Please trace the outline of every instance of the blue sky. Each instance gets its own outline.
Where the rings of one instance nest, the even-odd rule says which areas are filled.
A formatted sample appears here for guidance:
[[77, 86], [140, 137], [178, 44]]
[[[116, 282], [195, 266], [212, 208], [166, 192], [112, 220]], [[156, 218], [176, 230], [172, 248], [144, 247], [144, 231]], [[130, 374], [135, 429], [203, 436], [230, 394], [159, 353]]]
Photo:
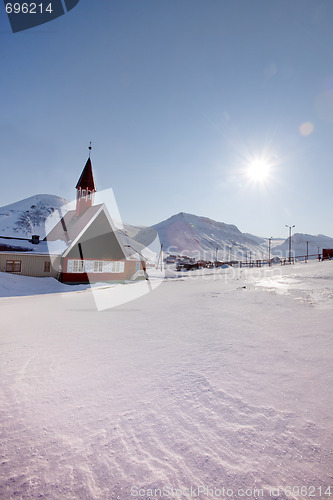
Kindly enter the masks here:
[[[0, 96], [1, 101], [0, 128], [2, 191], [1, 206], [38, 193], [56, 194], [72, 200], [75, 196], [75, 185], [87, 158], [89, 141], [93, 142], [92, 161], [98, 190], [113, 188], [122, 218], [132, 224], [151, 225], [182, 211], [237, 225], [243, 231], [262, 236], [288, 236], [286, 225], [296, 225], [295, 232], [333, 235], [332, 217], [333, 155], [333, 2], [317, 0], [262, 0], [82, 0], [67, 14], [40, 27], [13, 34], [2, 4], [0, 13], [1, 61]], [[258, 160], [267, 167], [266, 177], [248, 177], [249, 167]]]

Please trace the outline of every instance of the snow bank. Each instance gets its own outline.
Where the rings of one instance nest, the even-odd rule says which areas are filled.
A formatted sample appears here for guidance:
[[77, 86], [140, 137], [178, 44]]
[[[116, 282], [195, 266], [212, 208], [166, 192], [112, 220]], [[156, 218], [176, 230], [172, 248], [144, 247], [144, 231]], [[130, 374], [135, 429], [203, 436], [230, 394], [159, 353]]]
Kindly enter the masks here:
[[90, 285], [66, 285], [53, 278], [37, 278], [18, 275], [7, 273], [0, 273], [0, 297], [6, 297], [21, 296], [68, 292], [79, 291], [86, 290]]

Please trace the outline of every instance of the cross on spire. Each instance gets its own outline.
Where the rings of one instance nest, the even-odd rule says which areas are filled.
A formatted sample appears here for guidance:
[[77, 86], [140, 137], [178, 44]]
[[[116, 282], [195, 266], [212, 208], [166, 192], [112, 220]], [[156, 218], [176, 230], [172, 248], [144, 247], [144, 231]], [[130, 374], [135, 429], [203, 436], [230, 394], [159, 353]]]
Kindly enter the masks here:
[[89, 150], [89, 159], [90, 157], [91, 152], [92, 148], [92, 145], [91, 147], [92, 142], [90, 140], [90, 144], [88, 148]]

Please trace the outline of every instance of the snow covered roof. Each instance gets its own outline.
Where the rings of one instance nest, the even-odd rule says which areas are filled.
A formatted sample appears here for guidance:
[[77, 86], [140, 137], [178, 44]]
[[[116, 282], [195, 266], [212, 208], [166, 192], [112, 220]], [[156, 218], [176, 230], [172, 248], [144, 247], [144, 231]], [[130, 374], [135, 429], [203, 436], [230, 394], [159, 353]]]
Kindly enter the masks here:
[[80, 238], [91, 224], [92, 224], [99, 214], [104, 213], [110, 225], [110, 230], [114, 233], [126, 259], [136, 260], [140, 260], [141, 256], [136, 248], [137, 243], [126, 235], [123, 231], [117, 229], [104, 203], [87, 208], [83, 214], [77, 216], [75, 210], [68, 211], [49, 232], [45, 238], [49, 246], [59, 240], [64, 244], [62, 252], [61, 252], [64, 257], [68, 254], [71, 248], [78, 242]]
[[18, 253], [22, 254], [26, 253], [33, 254], [56, 255], [60, 255], [66, 250], [67, 246], [63, 241], [59, 240], [48, 242], [42, 241], [38, 244], [34, 244], [30, 241], [24, 241], [17, 239], [8, 239], [0, 238], [0, 253]]
[[73, 241], [77, 239], [79, 235], [81, 235], [84, 230], [92, 221], [100, 210], [103, 205], [101, 204], [99, 205], [93, 206], [86, 209], [85, 212], [78, 216], [76, 214], [75, 210], [68, 211], [45, 237], [48, 242], [58, 240], [62, 240], [66, 242]]

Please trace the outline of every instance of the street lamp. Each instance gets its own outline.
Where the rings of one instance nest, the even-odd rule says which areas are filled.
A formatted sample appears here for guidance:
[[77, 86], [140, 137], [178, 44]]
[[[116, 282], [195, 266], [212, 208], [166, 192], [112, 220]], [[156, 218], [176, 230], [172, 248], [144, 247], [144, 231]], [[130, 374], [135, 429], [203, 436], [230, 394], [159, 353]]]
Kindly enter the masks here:
[[233, 245], [229, 247], [229, 264], [231, 261], [231, 251], [233, 247]]
[[296, 227], [294, 226], [296, 225], [290, 226], [287, 225], [285, 226], [289, 228], [289, 262], [291, 262], [291, 232], [292, 228]]
[[237, 246], [237, 243], [233, 243], [229, 248], [229, 264], [231, 261], [231, 251], [234, 246]]
[[308, 246], [309, 242], [307, 240], [306, 242], [307, 247], [306, 262], [308, 261]]
[[270, 237], [269, 240], [269, 266], [271, 266], [271, 241], [273, 238], [274, 237]]

